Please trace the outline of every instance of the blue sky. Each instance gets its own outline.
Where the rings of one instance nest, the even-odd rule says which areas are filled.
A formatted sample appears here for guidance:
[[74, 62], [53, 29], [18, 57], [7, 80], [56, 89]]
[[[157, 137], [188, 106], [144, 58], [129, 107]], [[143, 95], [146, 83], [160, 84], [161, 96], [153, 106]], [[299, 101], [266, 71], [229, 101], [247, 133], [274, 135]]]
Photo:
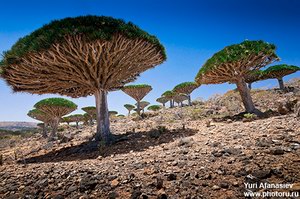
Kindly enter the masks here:
[[[20, 38], [55, 19], [89, 14], [110, 16], [132, 22], [148, 32], [157, 36], [166, 48], [168, 59], [165, 63], [143, 73], [135, 83], [144, 83], [152, 85], [153, 91], [143, 99], [153, 103], [166, 90], [172, 89], [177, 84], [186, 81], [193, 81], [199, 69], [207, 59], [211, 57], [214, 53], [228, 45], [239, 43], [246, 39], [253, 40], [261, 39], [277, 45], [277, 53], [282, 59], [281, 63], [300, 65], [300, 1], [294, 0], [212, 0], [203, 1], [199, 0], [143, 0], [112, 1], [90, 0], [47, 0], [43, 1], [37, 0], [10, 0], [1, 2], [0, 23], [0, 52], [7, 50]], [[44, 98], [57, 95], [34, 95], [23, 93], [13, 93], [3, 80], [0, 80], [0, 121], [34, 121], [25, 115], [36, 102]], [[135, 102], [121, 90], [109, 93], [108, 101], [110, 110], [116, 110], [123, 114], [127, 113], [122, 104]], [[217, 85], [207, 85], [199, 87], [192, 95], [193, 99], [200, 97], [206, 99], [215, 93], [223, 93], [230, 89], [234, 89], [236, 85], [221, 84]], [[94, 105], [94, 97], [72, 99], [80, 107]], [[277, 86], [277, 80], [266, 80], [254, 84], [253, 88], [272, 87]], [[299, 72], [284, 78], [286, 80], [300, 76]], [[81, 113], [80, 108], [76, 113]]]

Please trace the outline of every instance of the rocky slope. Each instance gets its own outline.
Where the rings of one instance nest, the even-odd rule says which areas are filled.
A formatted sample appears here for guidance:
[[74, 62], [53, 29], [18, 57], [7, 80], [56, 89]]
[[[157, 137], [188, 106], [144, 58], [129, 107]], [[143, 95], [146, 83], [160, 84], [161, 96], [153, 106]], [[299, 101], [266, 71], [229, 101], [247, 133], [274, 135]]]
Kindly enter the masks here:
[[[112, 132], [118, 136], [118, 142], [109, 147], [99, 146], [90, 140], [96, 127], [83, 127], [79, 129], [68, 127], [62, 132], [65, 136], [62, 140], [49, 143], [38, 135], [32, 137], [20, 139], [12, 139], [3, 143], [1, 150], [3, 157], [4, 163], [0, 168], [0, 198], [122, 198], [211, 198], [245, 198], [244, 193], [248, 191], [243, 183], [294, 183], [293, 187], [276, 191], [294, 192], [299, 194], [300, 188], [300, 126], [299, 119], [293, 112], [286, 115], [276, 114], [269, 118], [253, 120], [238, 120], [228, 118], [224, 120], [211, 120], [210, 112], [217, 112], [219, 118], [229, 113], [221, 104], [221, 109], [212, 107], [207, 103], [199, 103], [192, 107], [168, 109], [148, 115], [148, 118], [141, 121], [134, 121], [130, 118], [112, 120]], [[284, 100], [289, 95], [297, 98], [296, 94], [280, 94]], [[253, 188], [252, 191], [265, 191], [273, 189]], [[277, 97], [278, 91], [270, 91]]]

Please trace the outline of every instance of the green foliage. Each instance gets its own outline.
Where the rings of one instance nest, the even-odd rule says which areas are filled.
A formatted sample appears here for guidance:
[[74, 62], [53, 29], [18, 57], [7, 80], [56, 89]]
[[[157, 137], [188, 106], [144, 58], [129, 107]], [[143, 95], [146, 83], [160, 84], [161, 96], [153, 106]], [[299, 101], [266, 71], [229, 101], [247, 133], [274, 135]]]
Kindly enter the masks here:
[[176, 95], [173, 91], [169, 90], [165, 91], [162, 95], [164, 97], [171, 98], [175, 96]]
[[37, 109], [33, 109], [31, 110], [26, 114], [30, 117], [35, 117], [37, 115], [45, 115], [45, 113]]
[[146, 109], [153, 111], [157, 111], [161, 109], [161, 106], [159, 105], [152, 105], [150, 106]]
[[135, 108], [135, 106], [130, 104], [125, 104], [124, 107], [129, 110], [131, 110]]
[[111, 17], [99, 16], [93, 16], [89, 15], [87, 16], [81, 16], [73, 18], [66, 18], [58, 20], [55, 20], [46, 25], [40, 28], [28, 35], [20, 39], [14, 44], [10, 50], [4, 53], [4, 60], [9, 62], [22, 57], [26, 56], [26, 54], [33, 52], [37, 52], [49, 49], [53, 43], [61, 43], [65, 42], [65, 36], [70, 35], [83, 35], [88, 42], [92, 42], [96, 40], [110, 40], [114, 34], [121, 34], [131, 39], [139, 38], [144, 39], [149, 42], [156, 46], [157, 50], [161, 51], [166, 60], [166, 55], [164, 47], [160, 43], [158, 39], [154, 36], [149, 34], [141, 29], [137, 26], [130, 22], [126, 23], [126, 22], [120, 19], [115, 19]]
[[121, 114], [117, 115], [117, 117], [122, 118], [126, 116], [124, 115]]
[[159, 97], [161, 98], [157, 98], [156, 101], [160, 103], [165, 103], [169, 101], [170, 100], [165, 97]]
[[181, 89], [188, 87], [196, 87], [194, 88], [198, 87], [198, 84], [194, 82], [185, 82], [181, 83], [175, 86], [173, 90], [173, 91], [177, 92], [175, 91]]
[[82, 109], [83, 111], [87, 111], [96, 110], [96, 107], [94, 106], [86, 106], [88, 107], [83, 107]]
[[44, 99], [38, 102], [33, 106], [38, 109], [40, 107], [47, 106], [64, 107], [72, 109], [77, 109], [77, 105], [71, 101], [63, 98], [48, 98]]
[[252, 113], [247, 113], [243, 115], [246, 119], [252, 119], [256, 117], [256, 115]]
[[239, 44], [236, 44], [225, 47], [224, 49], [216, 53], [209, 59], [206, 62], [199, 71], [196, 77], [196, 78], [201, 76], [200, 75], [204, 74], [209, 71], [211, 71], [217, 68], [222, 64], [224, 63], [228, 63], [237, 62], [246, 59], [251, 55], [257, 55], [260, 53], [262, 53], [269, 56], [274, 58], [275, 59], [279, 59], [279, 57], [275, 54], [276, 46], [272, 44], [270, 44], [261, 40], [255, 41], [249, 41], [247, 40]]
[[109, 115], [117, 115], [119, 113], [116, 111], [109, 111], [109, 113], [108, 111]]
[[123, 88], [128, 89], [143, 88], [149, 88], [147, 87], [153, 88], [149, 85], [145, 84], [137, 84], [135, 85], [128, 85], [123, 87]]
[[269, 74], [274, 72], [289, 71], [293, 71], [295, 72], [300, 70], [300, 68], [296, 66], [292, 65], [282, 64], [278, 65], [271, 66], [265, 70], [264, 69], [263, 74]]
[[66, 117], [71, 121], [80, 121], [84, 119], [84, 115], [82, 114], [72, 114], [74, 115], [70, 115]]

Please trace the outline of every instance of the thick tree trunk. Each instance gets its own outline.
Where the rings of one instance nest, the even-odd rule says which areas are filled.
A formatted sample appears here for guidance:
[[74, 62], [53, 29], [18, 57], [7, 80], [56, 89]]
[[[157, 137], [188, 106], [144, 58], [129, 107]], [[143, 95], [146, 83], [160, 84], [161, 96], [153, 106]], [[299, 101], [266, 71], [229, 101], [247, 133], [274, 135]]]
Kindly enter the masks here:
[[248, 87], [250, 91], [252, 88], [252, 83], [248, 83]]
[[183, 107], [183, 102], [180, 103], [181, 107]]
[[47, 138], [47, 130], [48, 124], [45, 124], [44, 122], [42, 136], [43, 138]]
[[103, 141], [106, 143], [104, 144], [109, 144], [111, 141], [112, 136], [110, 130], [109, 126], [110, 126], [109, 122], [109, 118], [107, 102], [107, 91], [100, 90], [95, 93], [96, 106], [97, 118], [97, 132], [95, 136], [95, 139], [98, 141]]
[[261, 115], [262, 113], [258, 110], [255, 107], [251, 97], [249, 87], [248, 89], [247, 84], [243, 78], [240, 78], [236, 83], [238, 91], [239, 91], [245, 108], [248, 113], [253, 113], [257, 115]]
[[170, 108], [172, 108], [172, 100], [170, 100]]
[[163, 103], [163, 107], [165, 107], [165, 103]]
[[78, 129], [79, 128], [79, 124], [78, 123], [80, 122], [76, 122], [76, 128]]
[[51, 123], [51, 127], [52, 129], [51, 134], [49, 138], [50, 140], [54, 140], [55, 137], [57, 137], [57, 131], [59, 123], [60, 118], [54, 118], [52, 122]]
[[141, 113], [140, 108], [140, 101], [137, 101], [137, 112], [140, 117], [141, 115], [141, 114], [140, 111]]
[[129, 109], [128, 114], [128, 118], [130, 116], [130, 112], [131, 112]]
[[282, 78], [278, 78], [278, 81], [280, 90], [284, 90], [285, 88], [284, 83]]
[[192, 106], [191, 97], [189, 93], [188, 98], [189, 107], [190, 106]]

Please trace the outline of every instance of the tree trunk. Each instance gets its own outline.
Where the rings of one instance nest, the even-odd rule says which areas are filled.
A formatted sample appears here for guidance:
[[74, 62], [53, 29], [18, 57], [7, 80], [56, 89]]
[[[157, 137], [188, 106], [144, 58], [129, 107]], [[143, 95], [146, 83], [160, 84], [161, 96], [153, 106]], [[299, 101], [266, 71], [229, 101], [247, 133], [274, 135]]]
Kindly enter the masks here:
[[78, 123], [80, 122], [76, 122], [76, 126], [77, 130], [79, 127]]
[[93, 118], [90, 118], [90, 124], [91, 126], [95, 123], [93, 123]]
[[109, 126], [110, 126], [109, 122], [109, 118], [107, 102], [107, 91], [99, 90], [95, 93], [95, 94], [97, 118], [97, 131], [95, 137], [96, 140], [99, 141], [104, 141], [105, 144], [109, 144], [111, 141], [112, 136], [110, 130]]
[[257, 115], [261, 115], [262, 113], [258, 110], [255, 107], [251, 97], [249, 87], [248, 89], [247, 84], [243, 78], [241, 77], [236, 83], [238, 91], [239, 91], [245, 108], [248, 113], [253, 113]]
[[190, 106], [192, 106], [191, 97], [189, 93], [188, 98], [189, 107]]
[[128, 114], [128, 118], [130, 116], [130, 112], [131, 112], [129, 109]]
[[183, 107], [183, 102], [179, 103], [181, 104], [181, 107]]
[[284, 83], [282, 78], [278, 78], [278, 81], [280, 90], [284, 90], [285, 88]]
[[48, 124], [45, 124], [44, 122], [42, 136], [43, 138], [47, 138], [47, 130]]
[[50, 137], [50, 140], [54, 140], [55, 137], [57, 137], [57, 131], [59, 123], [60, 118], [56, 118], [58, 117], [54, 118], [52, 122], [51, 123], [51, 127], [52, 129]]
[[250, 91], [252, 88], [252, 83], [248, 83], [248, 87]]
[[139, 116], [141, 116], [140, 111], [140, 101], [137, 101], [137, 112]]
[[163, 107], [165, 107], [165, 103], [163, 103]]

